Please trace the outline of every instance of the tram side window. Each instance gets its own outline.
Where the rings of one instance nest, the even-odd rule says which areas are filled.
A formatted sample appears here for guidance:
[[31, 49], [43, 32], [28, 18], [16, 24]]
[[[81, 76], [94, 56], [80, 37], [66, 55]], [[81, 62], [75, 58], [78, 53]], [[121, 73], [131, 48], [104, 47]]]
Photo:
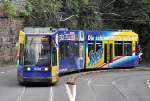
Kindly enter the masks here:
[[88, 44], [88, 53], [89, 55], [92, 51], [92, 54], [95, 50], [95, 45], [94, 41], [89, 41]]
[[60, 58], [72, 57], [77, 56], [78, 58], [79, 54], [79, 42], [60, 42]]
[[60, 42], [60, 58], [67, 57], [68, 55], [68, 50], [69, 46], [68, 46], [67, 42]]
[[64, 57], [63, 56], [63, 44], [64, 43], [60, 42], [60, 49], [59, 47], [60, 54], [60, 58]]
[[75, 42], [74, 45], [75, 56], [79, 57], [79, 42]]
[[127, 56], [131, 56], [132, 54], [132, 42], [128, 41], [125, 41], [124, 44], [124, 55]]
[[74, 56], [78, 57], [79, 55], [79, 42], [70, 41], [69, 43], [68, 41], [68, 50], [67, 48], [68, 53], [68, 57], [76, 57]]
[[96, 51], [97, 51], [102, 48], [102, 41], [98, 41], [97, 43], [96, 41]]
[[19, 60], [19, 64], [22, 65], [23, 65], [24, 59], [24, 44], [20, 44], [20, 49]]
[[115, 56], [123, 56], [123, 42], [121, 41], [116, 41], [115, 44]]

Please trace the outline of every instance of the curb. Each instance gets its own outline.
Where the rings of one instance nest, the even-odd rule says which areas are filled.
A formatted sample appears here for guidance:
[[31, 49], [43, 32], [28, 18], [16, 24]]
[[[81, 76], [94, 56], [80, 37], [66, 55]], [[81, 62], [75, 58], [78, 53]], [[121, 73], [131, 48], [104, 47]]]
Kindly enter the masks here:
[[75, 83], [77, 79], [78, 79], [82, 76], [84, 76], [95, 73], [99, 73], [110, 72], [121, 72], [134, 71], [150, 71], [150, 68], [134, 68], [130, 69], [110, 69], [102, 70], [88, 71], [75, 74], [73, 74], [69, 77], [68, 78], [67, 82], [70, 82]]
[[131, 71], [150, 71], [150, 68], [135, 68], [133, 69], [112, 69], [104, 70], [90, 71], [89, 72], [81, 73], [82, 76], [87, 75], [92, 73], [96, 73], [107, 72], [118, 72], [122, 71], [120, 72]]

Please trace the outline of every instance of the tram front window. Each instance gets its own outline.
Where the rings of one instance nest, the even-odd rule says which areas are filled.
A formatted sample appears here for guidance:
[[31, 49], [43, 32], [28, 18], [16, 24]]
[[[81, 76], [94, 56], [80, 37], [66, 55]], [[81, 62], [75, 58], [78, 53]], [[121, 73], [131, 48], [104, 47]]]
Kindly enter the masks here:
[[49, 37], [41, 37], [29, 36], [26, 38], [26, 42], [25, 55], [25, 65], [29, 65], [44, 66], [50, 66], [50, 44], [48, 38]]

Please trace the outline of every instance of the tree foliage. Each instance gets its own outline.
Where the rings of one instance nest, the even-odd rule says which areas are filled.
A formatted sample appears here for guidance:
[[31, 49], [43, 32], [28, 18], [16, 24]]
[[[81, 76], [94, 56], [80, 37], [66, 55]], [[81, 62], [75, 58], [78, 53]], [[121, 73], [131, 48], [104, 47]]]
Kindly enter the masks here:
[[[150, 21], [150, 1], [148, 0], [20, 0], [16, 0], [14, 1], [18, 3], [16, 4], [13, 2], [14, 0], [3, 0], [3, 8], [5, 16], [9, 16], [13, 17], [17, 15], [17, 12], [19, 16], [24, 16], [25, 18], [25, 25], [28, 26], [39, 26], [66, 27], [80, 29], [99, 29], [97, 30], [104, 29], [132, 29], [136, 31], [137, 32], [142, 33], [140, 35], [142, 39], [142, 43], [146, 43], [150, 37], [149, 31]], [[21, 2], [23, 1], [24, 3]]]
[[11, 1], [12, 0], [4, 0], [2, 1], [3, 5], [3, 8], [2, 6], [4, 14], [4, 15], [10, 17], [15, 17], [16, 15], [16, 10]]
[[20, 8], [18, 6], [19, 10], [19, 15], [22, 16], [27, 17], [31, 15], [32, 9], [33, 7], [29, 1], [27, 1], [26, 0], [25, 5], [21, 5], [21, 1], [20, 4], [19, 2]]
[[[106, 29], [126, 28], [135, 29], [142, 24], [145, 24], [149, 26], [150, 14], [150, 1], [148, 0], [21, 0], [23, 1], [18, 0], [14, 1], [17, 2], [17, 6], [13, 6], [15, 5], [12, 1], [14, 0], [3, 0], [3, 6], [4, 12], [6, 16], [14, 16], [18, 13], [19, 16], [24, 16], [26, 20], [26, 22], [25, 20], [27, 26], [42, 26], [63, 27], [72, 27], [71, 24], [75, 22], [77, 22], [74, 28], [85, 29], [99, 29], [108, 28]], [[61, 19], [65, 19], [71, 16], [73, 15], [75, 16], [64, 21], [61, 21]], [[26, 3], [22, 3], [22, 1], [24, 2]], [[70, 23], [69, 25], [67, 24]]]
[[25, 17], [25, 26], [34, 26], [47, 27], [45, 26], [52, 27], [68, 27], [74, 29], [98, 30], [105, 29], [131, 29], [138, 33], [140, 37], [140, 42], [142, 45], [146, 45], [149, 41], [150, 37], [150, 28], [149, 30], [150, 24], [150, 0], [3, 0], [2, 4], [0, 8], [3, 9], [5, 16], [13, 17], [17, 16], [21, 16]]
[[82, 29], [97, 29], [101, 27], [101, 23], [103, 22], [96, 20], [94, 19], [98, 19], [102, 17], [98, 15], [95, 12], [99, 11], [97, 9], [97, 7], [96, 9], [92, 1], [93, 0], [66, 0], [64, 1], [63, 2], [63, 6], [62, 11], [63, 11], [65, 16], [74, 15], [76, 15], [77, 25], [76, 27]]
[[[27, 1], [31, 4], [32, 10], [32, 11], [30, 15], [31, 16], [26, 17], [26, 19], [27, 23], [25, 24], [32, 26], [50, 26], [52, 25], [57, 27], [59, 25], [57, 12], [59, 11], [62, 5], [61, 6], [61, 1], [53, 0], [29, 0]], [[29, 8], [28, 6], [27, 4], [27, 8]]]
[[[125, 25], [124, 27], [132, 29], [138, 32], [141, 39], [141, 41], [140, 39], [141, 44], [146, 44], [149, 40], [150, 36], [149, 32], [150, 32], [149, 28], [150, 26], [150, 1], [148, 0], [116, 0], [116, 1], [113, 6], [113, 11], [123, 16], [127, 19], [126, 22], [126, 27]], [[125, 23], [125, 21], [123, 22], [122, 23], [122, 24]]]

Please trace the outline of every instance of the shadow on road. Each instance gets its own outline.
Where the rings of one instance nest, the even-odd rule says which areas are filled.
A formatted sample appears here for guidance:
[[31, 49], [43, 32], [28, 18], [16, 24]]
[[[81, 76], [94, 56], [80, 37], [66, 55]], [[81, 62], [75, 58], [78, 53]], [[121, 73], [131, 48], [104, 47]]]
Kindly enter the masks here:
[[40, 83], [30, 83], [22, 84], [19, 86], [30, 87], [51, 87], [56, 85], [54, 84], [42, 83], [38, 82]]

